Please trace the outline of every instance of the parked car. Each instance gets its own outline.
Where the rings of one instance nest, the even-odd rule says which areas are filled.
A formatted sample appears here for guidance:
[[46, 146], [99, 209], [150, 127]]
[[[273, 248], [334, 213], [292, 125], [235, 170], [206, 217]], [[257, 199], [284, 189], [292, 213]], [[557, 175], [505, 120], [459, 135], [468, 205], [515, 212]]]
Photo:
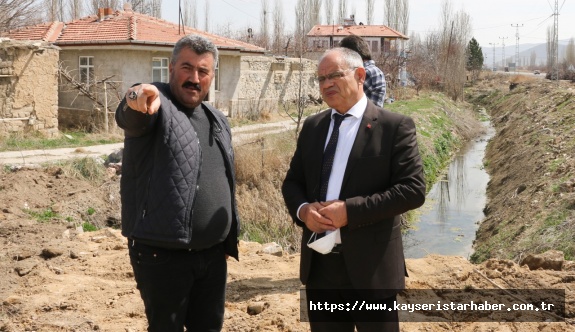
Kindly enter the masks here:
[[532, 72], [536, 75], [539, 75], [540, 73], [540, 71], [538, 70], [534, 70], [534, 72]]

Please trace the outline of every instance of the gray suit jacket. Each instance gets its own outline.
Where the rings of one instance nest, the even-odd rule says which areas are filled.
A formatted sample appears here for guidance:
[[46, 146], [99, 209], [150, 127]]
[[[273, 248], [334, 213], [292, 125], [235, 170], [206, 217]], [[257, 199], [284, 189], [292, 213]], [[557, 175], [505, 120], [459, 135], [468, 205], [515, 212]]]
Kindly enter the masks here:
[[[391, 296], [404, 287], [406, 272], [401, 235], [400, 214], [419, 207], [424, 203], [426, 191], [422, 164], [417, 145], [415, 125], [411, 118], [384, 110], [369, 100], [348, 160], [339, 198], [345, 201], [348, 215], [348, 225], [341, 228], [342, 247], [345, 263], [351, 280], [355, 289], [365, 289], [396, 290], [384, 295]], [[312, 263], [312, 250], [305, 245], [312, 234], [296, 216], [297, 209], [303, 203], [316, 201], [319, 196], [319, 187], [323, 150], [330, 123], [331, 110], [307, 118], [298, 139], [297, 147], [282, 187], [285, 202], [294, 222], [303, 228], [300, 273], [301, 283], [306, 284]]]

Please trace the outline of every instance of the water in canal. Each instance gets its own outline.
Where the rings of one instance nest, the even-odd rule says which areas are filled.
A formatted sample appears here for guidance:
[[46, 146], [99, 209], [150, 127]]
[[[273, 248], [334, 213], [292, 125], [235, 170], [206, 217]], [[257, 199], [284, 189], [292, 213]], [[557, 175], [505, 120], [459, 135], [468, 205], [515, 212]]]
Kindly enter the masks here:
[[484, 122], [485, 133], [478, 138], [467, 143], [458, 153], [450, 164], [448, 170], [441, 180], [436, 183], [428, 193], [424, 206], [419, 209], [419, 221], [414, 223], [413, 229], [408, 230], [404, 236], [405, 258], [421, 258], [428, 254], [457, 255], [467, 258], [472, 254], [472, 245], [479, 222], [484, 218], [483, 212], [486, 202], [486, 189], [489, 177], [483, 166], [483, 160], [488, 141], [496, 132], [489, 122]]

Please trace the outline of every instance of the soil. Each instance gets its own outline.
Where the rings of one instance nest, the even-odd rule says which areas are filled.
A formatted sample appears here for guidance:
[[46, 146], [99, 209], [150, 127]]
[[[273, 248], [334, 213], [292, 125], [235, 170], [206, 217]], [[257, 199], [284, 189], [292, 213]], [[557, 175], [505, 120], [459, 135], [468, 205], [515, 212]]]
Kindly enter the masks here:
[[[97, 185], [71, 177], [57, 167], [34, 169], [25, 168], [0, 174], [0, 331], [146, 331], [146, 322], [142, 301], [136, 289], [125, 240], [114, 227], [119, 223], [119, 178], [112, 173], [107, 181]], [[308, 331], [308, 324], [300, 321], [299, 255], [281, 251], [274, 251], [272, 246], [249, 242], [240, 242], [240, 262], [230, 259], [224, 331]], [[558, 270], [544, 269], [530, 270], [526, 265], [520, 266], [516, 260], [505, 260], [494, 254], [480, 264], [473, 264], [461, 257], [431, 255], [424, 258], [407, 260], [408, 272], [407, 289], [492, 289], [500, 287], [507, 289], [566, 289], [567, 316], [575, 318], [575, 263], [561, 260]], [[446, 313], [441, 322], [401, 322], [401, 331], [547, 331], [575, 331], [572, 322], [548, 323], [544, 318], [542, 322], [476, 322], [485, 317], [479, 314], [469, 322], [458, 322]], [[496, 203], [498, 189], [508, 193], [510, 189], [497, 185], [501, 180], [490, 183], [490, 208]], [[83, 232], [79, 220], [88, 220], [105, 228], [94, 232]], [[505, 158], [492, 152], [490, 164], [497, 165]], [[536, 145], [531, 153], [534, 158], [521, 161], [527, 165], [540, 155]], [[402, 295], [399, 300], [412, 304], [418, 301]], [[514, 125], [529, 127], [530, 117], [524, 117], [525, 123]], [[530, 204], [524, 204], [525, 213], [529, 213]], [[504, 82], [496, 86], [487, 88], [505, 88]], [[537, 90], [537, 86], [532, 86], [530, 94]], [[498, 214], [514, 212], [497, 210]], [[52, 218], [56, 214], [61, 218]]]

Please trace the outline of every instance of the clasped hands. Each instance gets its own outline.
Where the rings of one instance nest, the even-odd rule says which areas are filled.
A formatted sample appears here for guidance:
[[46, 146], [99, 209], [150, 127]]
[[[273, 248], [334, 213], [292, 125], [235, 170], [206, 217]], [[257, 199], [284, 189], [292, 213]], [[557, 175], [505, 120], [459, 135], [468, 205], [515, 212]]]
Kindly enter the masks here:
[[139, 112], [151, 114], [155, 114], [159, 110], [161, 102], [159, 96], [159, 91], [155, 85], [149, 84], [139, 84], [128, 89], [126, 96], [126, 102], [129, 108]]
[[337, 200], [331, 200], [333, 201], [319, 202], [315, 202], [304, 205], [300, 210], [300, 218], [305, 224], [308, 229], [319, 234], [329, 230], [332, 231], [340, 228], [348, 224], [345, 201]]

